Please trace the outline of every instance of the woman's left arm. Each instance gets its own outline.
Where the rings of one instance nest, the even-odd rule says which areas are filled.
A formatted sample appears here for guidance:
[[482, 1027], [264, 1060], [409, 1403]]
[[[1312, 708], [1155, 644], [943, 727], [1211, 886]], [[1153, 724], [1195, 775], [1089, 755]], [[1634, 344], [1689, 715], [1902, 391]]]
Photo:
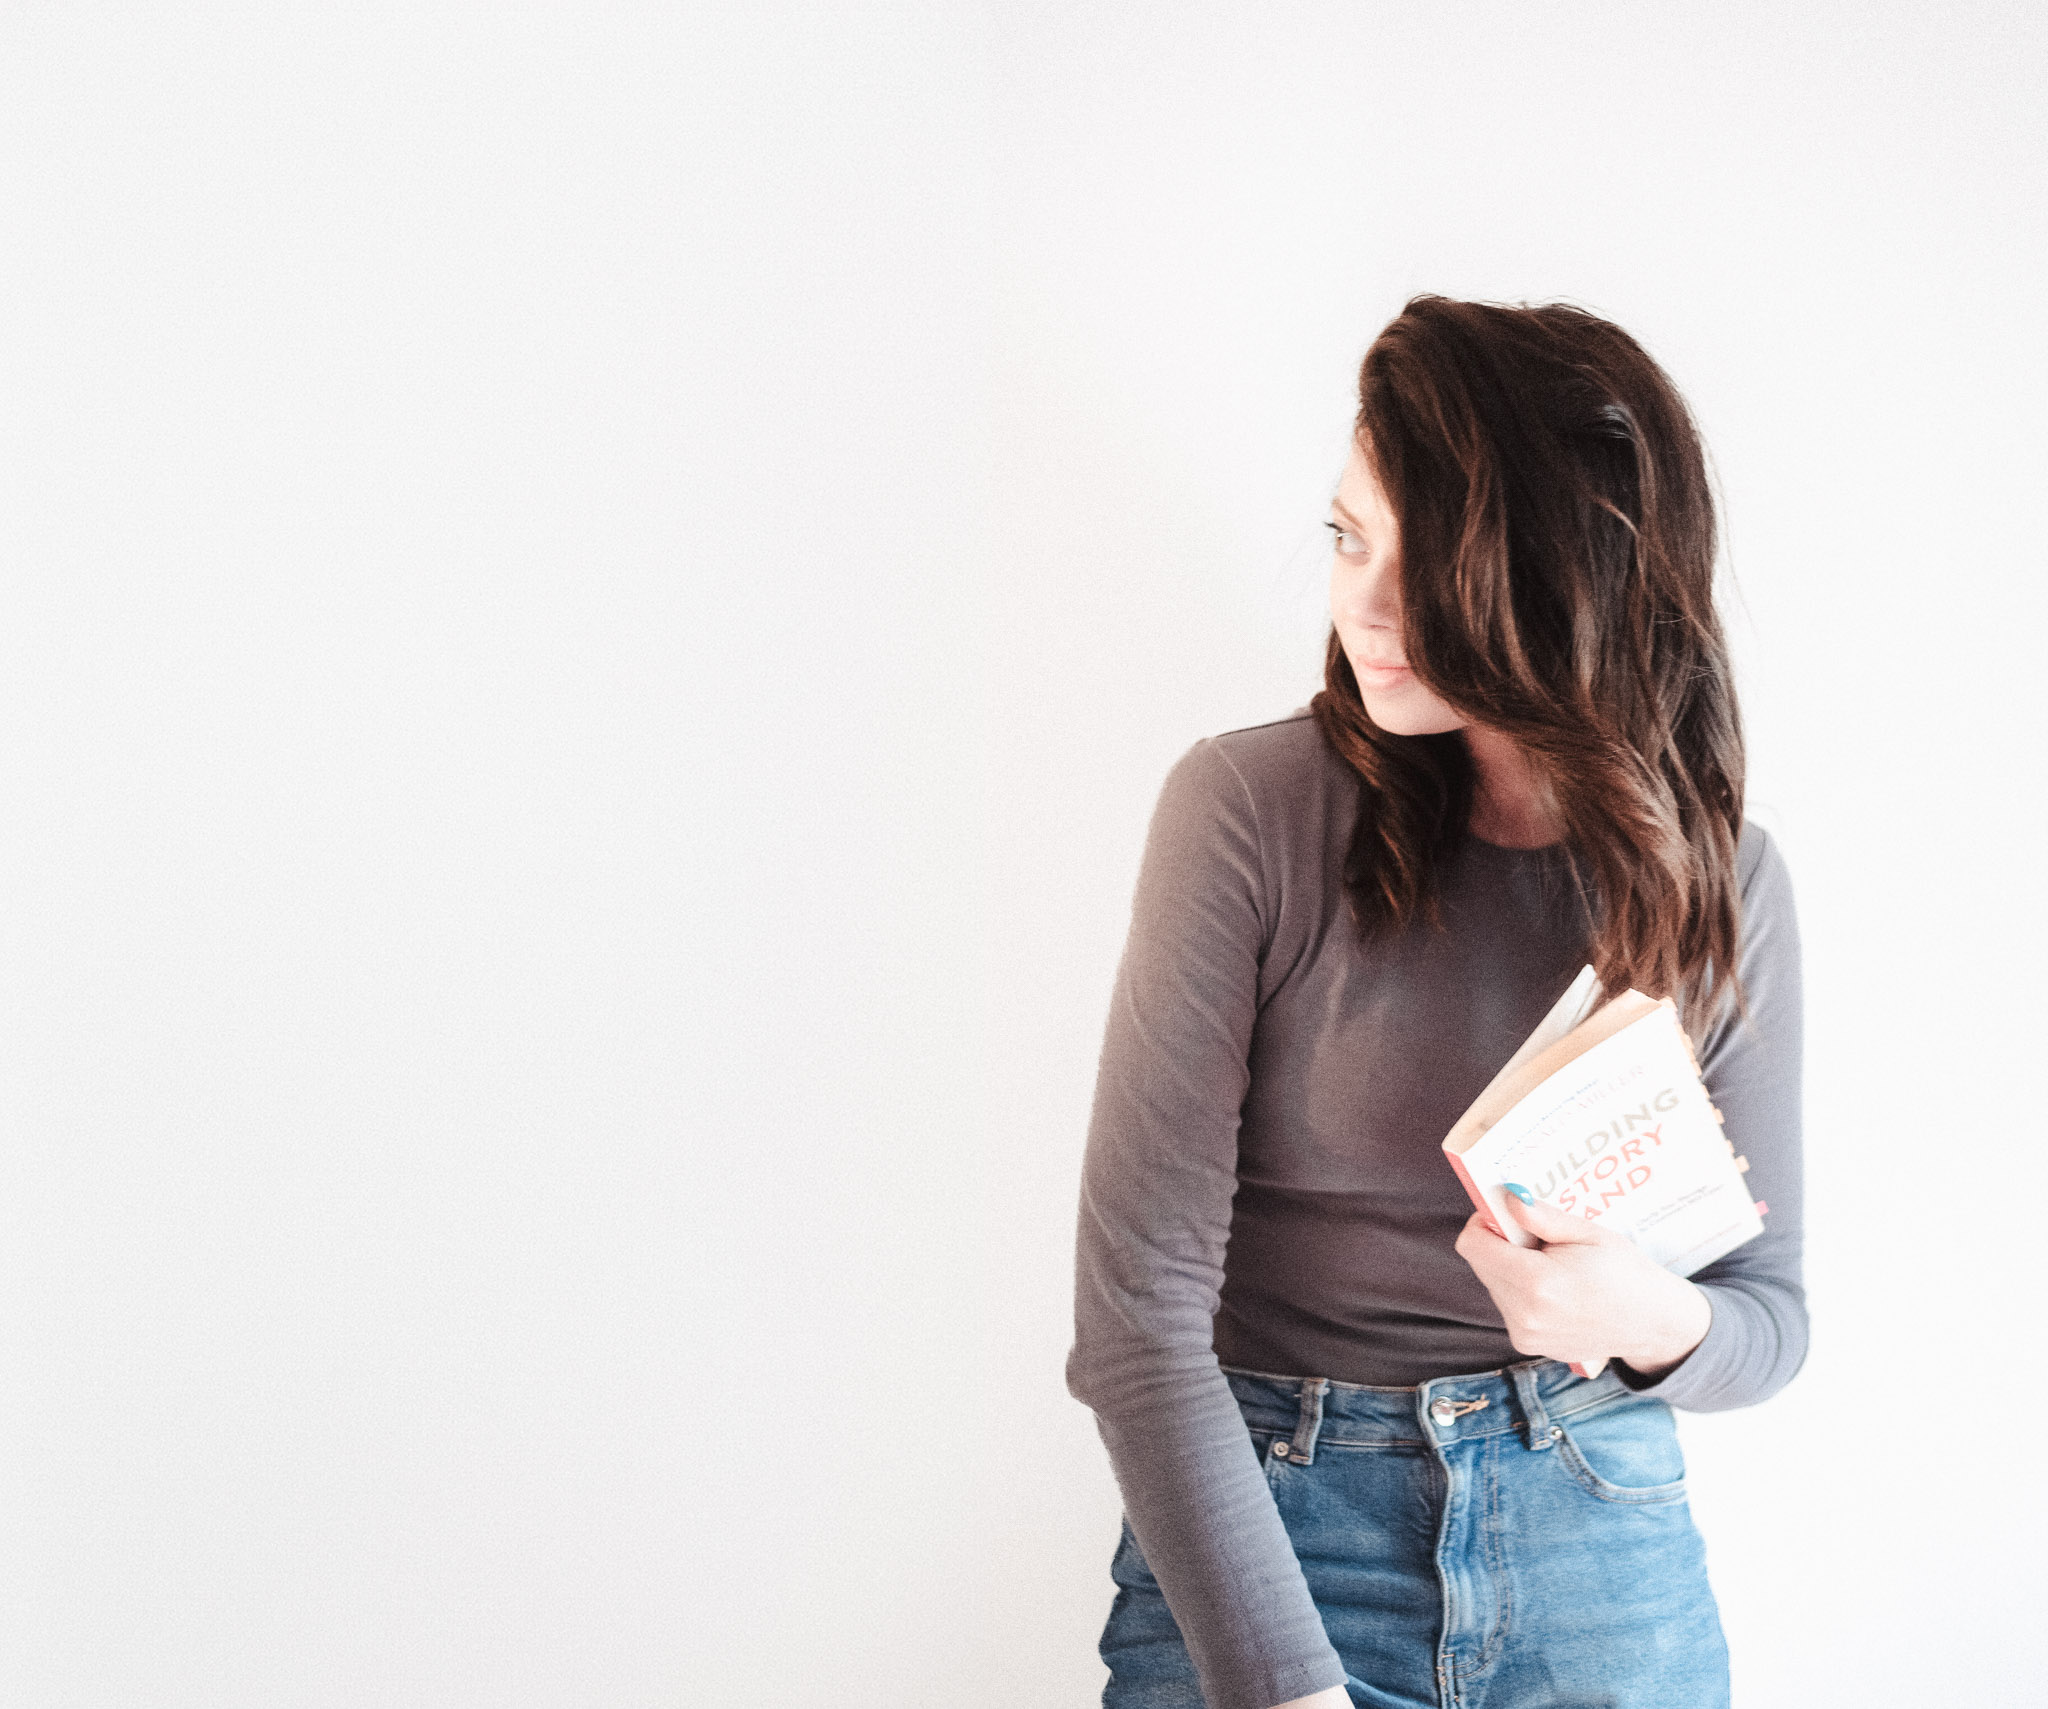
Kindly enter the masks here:
[[1513, 1206], [1517, 1219], [1549, 1244], [1539, 1251], [1513, 1247], [1474, 1216], [1457, 1245], [1491, 1292], [1518, 1351], [1585, 1364], [1613, 1358], [1624, 1383], [1690, 1411], [1720, 1410], [1760, 1403], [1788, 1383], [1805, 1359], [1809, 1332], [1802, 1277], [1801, 1065], [1802, 1005], [1799, 937], [1789, 877], [1774, 844], [1760, 827], [1749, 826], [1737, 854], [1743, 894], [1741, 973], [1749, 1014], [1723, 1016], [1699, 1053], [1704, 1079], [1735, 1149], [1749, 1160], [1747, 1186], [1767, 1207], [1764, 1232], [1686, 1280], [1660, 1269], [1622, 1235], [1570, 1220], [1543, 1206]]

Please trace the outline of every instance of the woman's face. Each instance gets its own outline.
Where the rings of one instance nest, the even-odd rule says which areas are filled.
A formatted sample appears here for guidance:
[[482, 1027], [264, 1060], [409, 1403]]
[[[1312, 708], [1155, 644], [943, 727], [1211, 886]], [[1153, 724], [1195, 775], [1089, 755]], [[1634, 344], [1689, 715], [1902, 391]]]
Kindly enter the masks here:
[[1330, 597], [1331, 616], [1342, 647], [1356, 677], [1368, 716], [1381, 729], [1396, 735], [1439, 734], [1464, 728], [1469, 721], [1418, 681], [1405, 662], [1400, 597], [1399, 525], [1364, 455], [1355, 445], [1330, 508], [1334, 540]]

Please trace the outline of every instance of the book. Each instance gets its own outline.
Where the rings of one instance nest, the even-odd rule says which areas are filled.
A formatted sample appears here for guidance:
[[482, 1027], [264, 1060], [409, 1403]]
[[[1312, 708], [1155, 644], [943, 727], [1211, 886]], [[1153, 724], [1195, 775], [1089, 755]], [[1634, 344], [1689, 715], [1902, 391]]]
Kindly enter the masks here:
[[1752, 1199], [1743, 1177], [1748, 1166], [1726, 1138], [1673, 1002], [1631, 990], [1605, 1001], [1591, 966], [1586, 967], [1442, 1141], [1445, 1152], [1476, 1206], [1502, 1236], [1525, 1248], [1540, 1244], [1507, 1213], [1504, 1183], [1513, 1182], [1556, 1210], [1618, 1229], [1666, 1269], [1687, 1277], [1762, 1232], [1766, 1205]]

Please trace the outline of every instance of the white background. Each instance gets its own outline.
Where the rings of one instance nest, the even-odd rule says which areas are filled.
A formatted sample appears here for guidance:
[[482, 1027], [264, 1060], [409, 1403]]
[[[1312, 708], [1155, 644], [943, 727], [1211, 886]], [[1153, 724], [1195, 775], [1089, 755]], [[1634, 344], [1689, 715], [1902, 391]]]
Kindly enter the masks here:
[[1143, 827], [1165, 767], [1198, 736], [1286, 713], [1318, 686], [1322, 509], [1343, 455], [1357, 357], [1409, 293], [1580, 301], [1641, 336], [1696, 405], [1721, 473], [1757, 816], [1779, 834], [1797, 881], [1808, 951], [1811, 1362], [1767, 1407], [1684, 1424], [1743, 1706], [2038, 1702], [2040, 1307], [2034, 1077], [2044, 906], [2041, 217], [2048, 32], [2036, 7], [1953, 5], [0, 7], [0, 1551], [0, 1701], [25, 1709], [794, 1704], [1035, 1709], [1093, 1701], [1117, 1498], [1088, 1415], [1063, 1393], [1074, 1189], [1096, 1051]]

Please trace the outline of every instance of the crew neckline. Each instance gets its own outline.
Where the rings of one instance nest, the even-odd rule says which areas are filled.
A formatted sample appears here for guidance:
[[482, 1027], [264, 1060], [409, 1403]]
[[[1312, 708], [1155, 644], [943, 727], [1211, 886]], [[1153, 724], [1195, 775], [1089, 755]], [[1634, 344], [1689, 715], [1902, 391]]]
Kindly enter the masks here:
[[1545, 857], [1560, 858], [1569, 852], [1569, 841], [1562, 840], [1549, 844], [1524, 847], [1498, 844], [1467, 831], [1464, 840], [1466, 845], [1482, 851], [1488, 856], [1508, 858]]

